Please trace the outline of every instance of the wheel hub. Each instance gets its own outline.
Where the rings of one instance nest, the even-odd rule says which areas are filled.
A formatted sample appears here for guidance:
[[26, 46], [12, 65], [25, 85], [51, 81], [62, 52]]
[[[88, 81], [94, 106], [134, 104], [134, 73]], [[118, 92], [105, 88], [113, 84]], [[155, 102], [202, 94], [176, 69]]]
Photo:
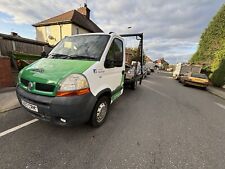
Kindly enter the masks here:
[[99, 123], [103, 121], [106, 115], [107, 111], [107, 104], [108, 103], [104, 102], [100, 104], [97, 110], [97, 122]]

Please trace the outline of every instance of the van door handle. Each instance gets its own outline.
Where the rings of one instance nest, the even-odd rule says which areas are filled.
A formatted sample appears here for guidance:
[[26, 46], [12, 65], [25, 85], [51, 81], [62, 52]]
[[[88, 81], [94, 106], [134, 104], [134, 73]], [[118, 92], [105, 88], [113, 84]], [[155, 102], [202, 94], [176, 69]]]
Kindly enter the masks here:
[[122, 75], [126, 74], [125, 73], [124, 69], [122, 72]]

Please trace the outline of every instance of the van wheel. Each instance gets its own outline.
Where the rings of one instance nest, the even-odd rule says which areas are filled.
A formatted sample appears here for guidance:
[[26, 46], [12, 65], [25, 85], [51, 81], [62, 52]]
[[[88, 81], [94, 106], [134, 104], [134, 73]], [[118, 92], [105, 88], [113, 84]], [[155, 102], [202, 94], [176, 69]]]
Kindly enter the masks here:
[[137, 88], [137, 81], [135, 79], [135, 81], [131, 83], [131, 89], [134, 90]]
[[108, 97], [104, 96], [100, 98], [97, 102], [94, 108], [92, 116], [90, 121], [92, 126], [94, 127], [98, 127], [102, 125], [105, 122], [107, 115], [110, 103], [110, 99]]

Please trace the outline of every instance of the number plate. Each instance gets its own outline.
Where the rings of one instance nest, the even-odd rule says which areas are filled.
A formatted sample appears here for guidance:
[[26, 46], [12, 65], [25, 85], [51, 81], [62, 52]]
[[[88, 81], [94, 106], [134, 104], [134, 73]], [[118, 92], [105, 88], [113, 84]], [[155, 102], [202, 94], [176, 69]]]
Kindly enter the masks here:
[[33, 111], [38, 112], [38, 107], [35, 105], [29, 103], [23, 100], [21, 100], [22, 105], [28, 109]]

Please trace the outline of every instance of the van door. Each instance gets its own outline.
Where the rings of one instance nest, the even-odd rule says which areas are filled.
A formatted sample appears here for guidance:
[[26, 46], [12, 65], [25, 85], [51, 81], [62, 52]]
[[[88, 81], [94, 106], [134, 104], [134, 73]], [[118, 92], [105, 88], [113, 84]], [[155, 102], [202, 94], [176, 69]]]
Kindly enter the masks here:
[[107, 55], [105, 59], [104, 67], [105, 67], [104, 81], [109, 83], [110, 88], [112, 92], [112, 101], [119, 97], [122, 94], [123, 90], [124, 76], [123, 55], [124, 54], [123, 41], [117, 38], [115, 38], [112, 43], [110, 47]]

